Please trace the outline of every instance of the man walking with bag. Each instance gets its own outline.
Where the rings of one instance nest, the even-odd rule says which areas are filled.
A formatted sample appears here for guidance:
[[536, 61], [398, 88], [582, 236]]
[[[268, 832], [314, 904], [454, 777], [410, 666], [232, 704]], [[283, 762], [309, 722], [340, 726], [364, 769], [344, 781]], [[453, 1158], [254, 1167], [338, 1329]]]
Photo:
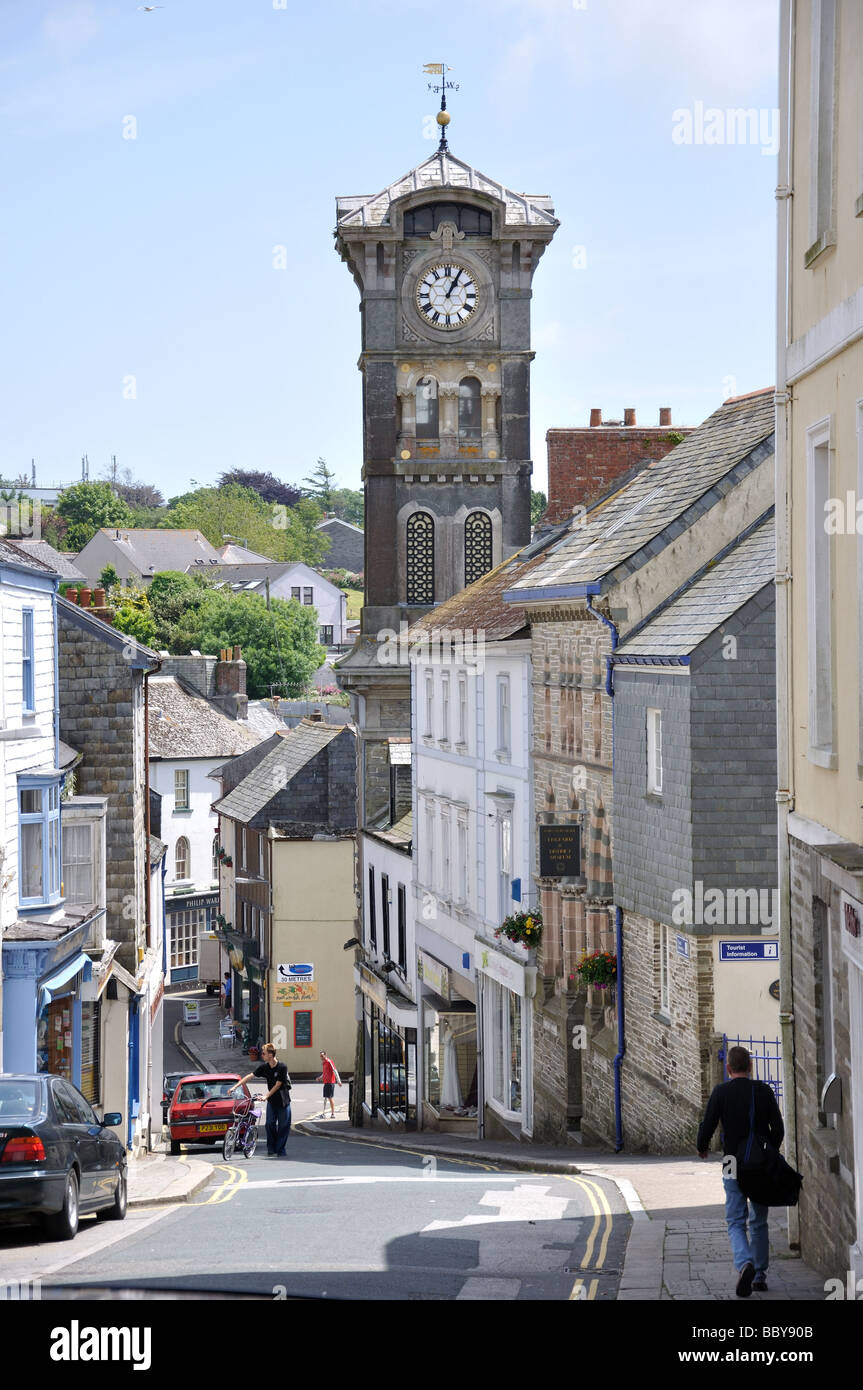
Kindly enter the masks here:
[[746, 1299], [754, 1291], [767, 1291], [766, 1275], [769, 1257], [768, 1206], [752, 1201], [749, 1215], [747, 1198], [738, 1182], [738, 1166], [743, 1164], [748, 1152], [757, 1147], [750, 1137], [769, 1141], [777, 1151], [784, 1137], [784, 1126], [773, 1089], [766, 1083], [751, 1079], [751, 1056], [745, 1048], [736, 1046], [729, 1050], [727, 1060], [728, 1081], [715, 1087], [709, 1099], [704, 1118], [699, 1128], [696, 1143], [700, 1158], [706, 1161], [711, 1140], [718, 1123], [723, 1150], [723, 1178], [727, 1224], [733, 1259], [739, 1276], [735, 1294]]
[[267, 1103], [266, 1121], [267, 1157], [284, 1158], [291, 1124], [291, 1084], [286, 1065], [277, 1060], [275, 1048], [271, 1042], [262, 1046], [262, 1064], [252, 1073], [247, 1074], [231, 1088], [231, 1093], [253, 1077], [264, 1079], [267, 1085], [266, 1099]]

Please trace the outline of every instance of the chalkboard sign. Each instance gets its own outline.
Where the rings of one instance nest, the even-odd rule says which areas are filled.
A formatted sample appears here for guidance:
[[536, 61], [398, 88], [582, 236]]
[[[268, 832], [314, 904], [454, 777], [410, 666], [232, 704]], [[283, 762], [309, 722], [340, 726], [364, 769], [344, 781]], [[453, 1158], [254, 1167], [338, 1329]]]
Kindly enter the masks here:
[[303, 1010], [294, 1012], [294, 1046], [299, 1047], [312, 1047], [312, 1010]]
[[580, 828], [576, 825], [539, 825], [540, 845], [540, 877], [578, 877], [581, 873]]

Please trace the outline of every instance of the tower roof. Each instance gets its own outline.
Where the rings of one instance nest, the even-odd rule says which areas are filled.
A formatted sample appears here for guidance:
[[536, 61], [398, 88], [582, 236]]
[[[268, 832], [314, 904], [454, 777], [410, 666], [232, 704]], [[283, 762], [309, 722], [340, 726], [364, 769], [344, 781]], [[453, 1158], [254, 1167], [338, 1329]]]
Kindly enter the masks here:
[[504, 201], [506, 209], [505, 220], [507, 226], [558, 226], [551, 200], [547, 195], [530, 195], [514, 192], [498, 181], [490, 178], [448, 151], [437, 150], [428, 159], [375, 195], [358, 195], [337, 198], [337, 220], [339, 229], [387, 225], [389, 218], [389, 207], [393, 201], [415, 191], [452, 189], [457, 190], [474, 190]]

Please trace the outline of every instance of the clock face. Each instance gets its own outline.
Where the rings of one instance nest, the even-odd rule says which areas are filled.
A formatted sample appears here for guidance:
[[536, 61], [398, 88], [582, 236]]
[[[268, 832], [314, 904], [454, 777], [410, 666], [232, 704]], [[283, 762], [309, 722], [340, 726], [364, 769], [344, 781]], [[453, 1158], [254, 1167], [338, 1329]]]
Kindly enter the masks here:
[[460, 328], [475, 315], [479, 302], [479, 292], [472, 274], [466, 267], [455, 262], [442, 262], [428, 268], [417, 281], [416, 302], [419, 312], [428, 323], [437, 328], [446, 330]]

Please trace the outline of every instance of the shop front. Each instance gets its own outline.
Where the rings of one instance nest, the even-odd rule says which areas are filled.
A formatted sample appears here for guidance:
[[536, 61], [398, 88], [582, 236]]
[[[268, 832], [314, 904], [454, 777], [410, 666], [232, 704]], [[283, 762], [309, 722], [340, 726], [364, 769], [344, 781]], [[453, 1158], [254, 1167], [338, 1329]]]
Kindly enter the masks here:
[[231, 1000], [234, 1023], [241, 1029], [244, 1048], [259, 1047], [268, 1039], [268, 1015], [266, 999], [266, 963], [252, 953], [256, 943], [243, 935], [229, 930], [217, 930], [216, 935], [226, 952], [231, 978]]
[[360, 965], [355, 971], [362, 1011], [364, 1093], [362, 1107], [363, 1123], [387, 1128], [397, 1125], [409, 1131], [418, 1128], [417, 1103], [417, 1008], [412, 1002], [387, 990], [386, 983], [366, 967]]
[[219, 894], [211, 892], [198, 892], [167, 897], [165, 905], [168, 940], [167, 956], [169, 984], [198, 981], [203, 984], [218, 983], [218, 949], [213, 932], [213, 923], [219, 908]]
[[478, 950], [479, 1020], [483, 1059], [484, 1135], [489, 1138], [511, 1138], [532, 1133], [532, 1001], [536, 984], [536, 967], [519, 962], [495, 950], [482, 947]]
[[474, 1136], [478, 1133], [479, 1109], [476, 1005], [468, 995], [473, 993], [473, 984], [424, 951], [418, 950], [418, 975], [421, 983], [422, 1053], [423, 1079], [422, 1128], [464, 1133]]

